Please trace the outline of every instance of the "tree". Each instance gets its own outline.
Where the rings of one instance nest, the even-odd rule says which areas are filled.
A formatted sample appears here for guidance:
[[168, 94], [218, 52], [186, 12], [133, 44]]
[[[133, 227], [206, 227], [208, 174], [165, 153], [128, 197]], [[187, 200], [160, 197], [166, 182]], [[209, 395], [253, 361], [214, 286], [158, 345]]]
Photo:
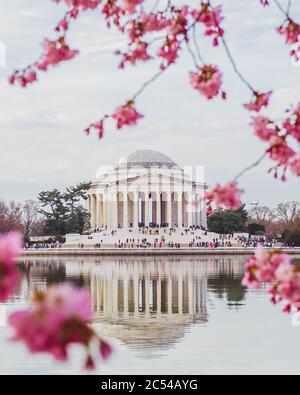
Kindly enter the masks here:
[[12, 231], [20, 230], [21, 231], [23, 230], [22, 219], [22, 209], [21, 205], [17, 203], [12, 201], [8, 203], [4, 202], [5, 201], [0, 201], [0, 233], [6, 233]]
[[265, 233], [266, 229], [264, 225], [263, 224], [255, 223], [249, 223], [247, 228], [250, 235], [261, 235]]
[[82, 233], [82, 231], [89, 228], [89, 213], [82, 207], [81, 203], [82, 199], [86, 199], [85, 193], [90, 187], [91, 183], [85, 182], [79, 184], [76, 186], [67, 188], [65, 192], [61, 192], [56, 189], [52, 191], [40, 192], [39, 197], [40, 206], [45, 209], [40, 209], [40, 213], [45, 217], [46, 223], [46, 234], [63, 235], [70, 233], [77, 232]]
[[208, 221], [208, 227], [209, 231], [214, 232], [221, 234], [230, 234], [238, 232], [245, 232], [247, 229], [248, 212], [244, 208], [244, 206], [237, 210], [216, 210], [213, 214], [209, 216]]
[[300, 247], [300, 226], [296, 227], [293, 227], [289, 229], [288, 229], [284, 232], [283, 237], [284, 242], [288, 244], [290, 246]]
[[255, 206], [250, 210], [249, 215], [252, 221], [259, 224], [263, 224], [263, 225], [273, 220], [274, 220], [274, 214], [272, 210], [269, 207], [265, 206]]
[[287, 227], [286, 228], [283, 232], [282, 237], [283, 241], [290, 246], [293, 246], [300, 247], [300, 216], [298, 215], [292, 222], [288, 223]]
[[39, 224], [39, 207], [37, 203], [32, 200], [27, 200], [24, 205], [22, 211], [22, 221], [24, 232], [24, 240], [29, 243], [31, 237], [33, 233], [37, 228]]
[[38, 197], [41, 207], [47, 210], [40, 209], [40, 213], [45, 216], [46, 222], [46, 228], [48, 234], [54, 233], [55, 234], [60, 234], [64, 235], [66, 232], [66, 223], [68, 219], [69, 212], [67, 207], [65, 206], [63, 194], [56, 189], [52, 191], [44, 191], [40, 193]]
[[300, 212], [300, 202], [294, 201], [290, 202], [284, 203], [279, 204], [275, 211], [275, 215], [277, 220], [284, 226], [286, 227], [293, 223], [298, 216], [299, 218]]

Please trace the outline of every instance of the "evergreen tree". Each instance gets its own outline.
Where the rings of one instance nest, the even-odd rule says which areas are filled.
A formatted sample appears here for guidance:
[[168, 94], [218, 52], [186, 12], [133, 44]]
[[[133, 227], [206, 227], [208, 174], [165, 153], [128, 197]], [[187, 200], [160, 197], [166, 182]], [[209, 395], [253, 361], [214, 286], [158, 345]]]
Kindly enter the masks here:
[[218, 210], [211, 214], [208, 219], [208, 231], [223, 234], [230, 234], [238, 232], [246, 232], [247, 230], [248, 213], [245, 209], [245, 206], [243, 206], [237, 210]]
[[46, 223], [46, 234], [63, 235], [67, 233], [82, 233], [85, 229], [89, 228], [89, 213], [85, 210], [81, 204], [82, 199], [86, 200], [86, 193], [92, 183], [85, 182], [79, 184], [76, 186], [68, 187], [65, 192], [61, 192], [56, 189], [49, 191], [44, 191], [39, 194], [38, 198], [41, 206], [40, 213], [45, 217]]

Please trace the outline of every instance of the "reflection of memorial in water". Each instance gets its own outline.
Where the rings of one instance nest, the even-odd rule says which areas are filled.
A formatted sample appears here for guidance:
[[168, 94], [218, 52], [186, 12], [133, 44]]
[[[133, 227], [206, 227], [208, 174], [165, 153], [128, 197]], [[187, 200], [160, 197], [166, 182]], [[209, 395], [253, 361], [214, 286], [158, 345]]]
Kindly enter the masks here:
[[152, 257], [128, 257], [123, 258], [107, 257], [97, 260], [90, 258], [82, 260], [78, 258], [70, 258], [62, 260], [40, 261], [29, 261], [21, 265], [24, 275], [22, 283], [26, 282], [29, 295], [35, 286], [45, 288], [50, 285], [68, 281], [72, 281], [89, 288], [91, 293], [95, 322], [102, 324], [105, 331], [133, 349], [141, 351], [146, 350], [161, 350], [173, 346], [183, 338], [192, 325], [205, 325], [208, 319], [207, 304], [208, 297], [213, 296], [222, 299], [226, 298], [229, 306], [234, 305], [238, 307], [245, 296], [245, 292], [240, 284], [244, 270], [245, 258]]
[[105, 260], [98, 261], [91, 265], [81, 266], [67, 265], [67, 276], [83, 270], [89, 273], [92, 302], [97, 322], [102, 322], [109, 331], [120, 340], [134, 348], [143, 349], [154, 349], [168, 347], [173, 344], [185, 335], [186, 329], [194, 323], [205, 323], [207, 319], [206, 297], [207, 279], [207, 266], [195, 259], [157, 258], [146, 257], [129, 259], [131, 258]]

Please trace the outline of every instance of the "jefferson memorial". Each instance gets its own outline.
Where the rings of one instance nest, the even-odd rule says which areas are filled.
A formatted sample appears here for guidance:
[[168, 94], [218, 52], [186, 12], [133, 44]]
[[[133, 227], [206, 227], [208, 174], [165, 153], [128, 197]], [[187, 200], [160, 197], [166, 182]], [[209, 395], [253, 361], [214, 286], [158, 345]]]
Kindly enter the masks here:
[[147, 150], [139, 150], [129, 155], [126, 160], [122, 161], [115, 166], [105, 170], [91, 186], [87, 194], [87, 208], [91, 216], [91, 225], [93, 229], [100, 228], [124, 229], [146, 227], [154, 228], [163, 227], [183, 227], [188, 228], [193, 226], [207, 228], [206, 208], [203, 196], [207, 187], [203, 180], [203, 175], [191, 174], [177, 164], [169, 157], [159, 152]]

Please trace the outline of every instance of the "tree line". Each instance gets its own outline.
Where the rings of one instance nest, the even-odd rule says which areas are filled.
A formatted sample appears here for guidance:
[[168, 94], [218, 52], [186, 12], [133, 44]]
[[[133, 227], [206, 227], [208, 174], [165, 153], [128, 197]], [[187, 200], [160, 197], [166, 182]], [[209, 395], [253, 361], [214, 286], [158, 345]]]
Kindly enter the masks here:
[[224, 234], [240, 232], [250, 233], [251, 235], [264, 236], [279, 239], [290, 245], [300, 246], [300, 202], [296, 201], [281, 203], [276, 207], [272, 208], [265, 206], [255, 205], [247, 211], [244, 205], [238, 210], [216, 210], [208, 217], [208, 230], [214, 232]]
[[16, 230], [23, 232], [25, 241], [30, 242], [30, 237], [41, 236], [51, 236], [58, 237], [63, 236], [67, 233], [82, 233], [90, 228], [90, 217], [89, 213], [82, 204], [86, 198], [85, 194], [90, 187], [91, 182], [83, 182], [75, 186], [68, 187], [65, 191], [53, 190], [40, 192], [36, 201], [32, 200], [27, 200], [23, 205], [14, 201], [10, 202], [0, 201], [0, 233], [5, 233]]
[[[75, 186], [68, 187], [63, 192], [57, 189], [39, 192], [37, 201], [29, 200], [23, 204], [11, 202], [0, 201], [0, 233], [6, 233], [13, 230], [23, 231], [25, 241], [29, 242], [31, 237], [38, 236], [53, 236], [58, 237], [63, 236], [67, 233], [82, 233], [90, 229], [90, 214], [84, 207], [83, 203], [86, 198], [86, 192], [90, 189], [91, 182], [82, 182]], [[293, 201], [291, 202], [281, 203], [275, 208], [256, 205], [248, 210], [244, 206], [237, 210], [230, 210], [220, 209], [213, 212], [208, 219], [208, 230], [221, 234], [228, 234], [242, 232], [279, 239], [291, 245], [300, 246], [300, 202]]]

